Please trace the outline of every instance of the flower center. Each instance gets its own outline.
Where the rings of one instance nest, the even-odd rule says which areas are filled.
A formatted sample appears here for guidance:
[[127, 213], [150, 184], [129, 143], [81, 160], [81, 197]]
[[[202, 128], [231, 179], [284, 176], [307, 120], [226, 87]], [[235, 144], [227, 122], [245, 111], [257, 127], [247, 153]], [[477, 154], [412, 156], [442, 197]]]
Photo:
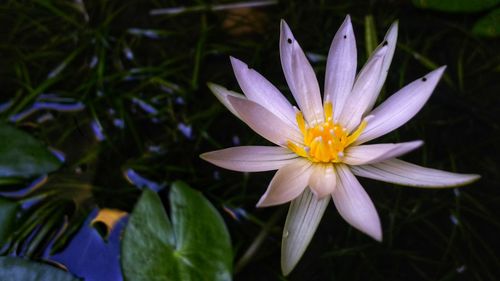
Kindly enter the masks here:
[[297, 110], [296, 117], [297, 124], [303, 136], [303, 144], [295, 143], [291, 141], [287, 141], [287, 147], [298, 155], [307, 158], [312, 162], [333, 163], [337, 163], [341, 162], [344, 155], [344, 149], [354, 142], [359, 136], [366, 126], [366, 121], [362, 122], [355, 131], [349, 134], [346, 129], [339, 124], [335, 123], [333, 119], [332, 104], [327, 101], [324, 105], [324, 109], [325, 121], [321, 123], [316, 124], [312, 127], [306, 124], [302, 112]]

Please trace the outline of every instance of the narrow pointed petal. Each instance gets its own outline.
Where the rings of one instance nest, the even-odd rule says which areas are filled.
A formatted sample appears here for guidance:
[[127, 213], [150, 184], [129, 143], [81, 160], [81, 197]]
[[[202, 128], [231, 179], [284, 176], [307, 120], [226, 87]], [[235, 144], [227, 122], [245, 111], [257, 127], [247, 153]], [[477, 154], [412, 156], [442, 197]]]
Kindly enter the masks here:
[[319, 199], [307, 188], [300, 196], [291, 202], [284, 228], [282, 243], [281, 258], [281, 267], [284, 276], [288, 275], [296, 265], [304, 253], [312, 238], [330, 201], [329, 197]]
[[338, 176], [337, 185], [333, 193], [332, 197], [336, 207], [342, 217], [350, 224], [357, 229], [378, 241], [382, 241], [382, 233], [380, 219], [371, 199], [347, 166], [343, 165], [337, 165], [336, 168]]
[[339, 118], [339, 122], [350, 132], [360, 124], [364, 113], [369, 103], [378, 93], [376, 90], [380, 76], [384, 58], [387, 50], [386, 45], [372, 55], [357, 77], [350, 95], [346, 101], [342, 110], [342, 112]]
[[444, 171], [420, 166], [397, 159], [391, 159], [386, 161], [374, 164], [363, 166], [358, 166], [352, 167], [352, 170], [355, 175], [382, 181], [403, 185], [427, 188], [434, 188], [453, 187], [468, 184], [479, 179], [480, 175], [470, 174], [461, 174]]
[[369, 103], [364, 113], [371, 111], [384, 84], [387, 76], [388, 72], [395, 50], [397, 41], [398, 33], [398, 23], [396, 20], [390, 27], [384, 38], [383, 42], [378, 46], [374, 52], [375, 53], [380, 49], [385, 46], [387, 47], [387, 51], [383, 61], [382, 67], [379, 80], [375, 91], [377, 94], [372, 96], [372, 100]]
[[207, 83], [207, 85], [212, 92], [221, 103], [232, 113], [237, 117], [240, 119], [242, 119], [230, 103], [227, 98], [228, 96], [232, 96], [245, 99], [245, 96], [239, 93], [232, 91], [231, 91], [224, 87], [217, 84], [211, 83]]
[[345, 157], [342, 162], [349, 165], [362, 165], [375, 163], [380, 162], [403, 155], [421, 146], [423, 142], [419, 140], [415, 141], [400, 143], [376, 144], [364, 145], [349, 147], [345, 152]]
[[285, 145], [287, 141], [291, 140], [297, 143], [302, 143], [302, 137], [297, 127], [293, 127], [279, 118], [268, 110], [260, 105], [245, 98], [240, 98], [232, 96], [228, 96], [227, 99], [246, 124], [256, 132], [268, 140], [276, 144], [281, 146]]
[[334, 166], [330, 163], [331, 164], [313, 164], [313, 171], [311, 176], [309, 180], [309, 186], [314, 194], [319, 198], [323, 198], [326, 196], [330, 195], [333, 191], [336, 185], [336, 175]]
[[231, 62], [235, 75], [240, 86], [246, 97], [250, 100], [254, 101], [275, 114], [278, 117], [291, 125], [295, 124], [295, 112], [289, 101], [281, 94], [279, 90], [255, 70], [251, 69], [243, 62], [231, 56]]
[[443, 73], [445, 69], [444, 65], [419, 79], [412, 82], [394, 94], [369, 114], [374, 116], [368, 123], [366, 127], [362, 133], [353, 144], [360, 144], [371, 140], [386, 134], [398, 128], [404, 124], [417, 114], [427, 101], [432, 93]]
[[314, 124], [318, 122], [322, 122], [324, 118], [319, 85], [316, 76], [312, 67], [301, 48], [295, 39], [290, 29], [283, 19], [281, 22], [280, 49], [280, 54], [282, 67], [285, 75], [286, 80], [295, 99], [306, 120], [310, 124]]
[[271, 181], [268, 188], [257, 204], [257, 207], [264, 207], [282, 204], [291, 201], [300, 195], [307, 186], [312, 171], [311, 166], [311, 162], [303, 158], [296, 158], [289, 164], [279, 169]]
[[344, 104], [350, 93], [353, 87], [354, 81], [356, 75], [357, 61], [357, 57], [356, 42], [351, 22], [350, 16], [347, 16], [343, 23], [335, 35], [329, 50], [325, 78], [325, 102], [332, 102], [333, 108], [334, 120], [338, 120]]
[[205, 153], [200, 155], [201, 158], [217, 166], [231, 170], [245, 172], [254, 172], [276, 170], [290, 163], [299, 156], [285, 148], [280, 147], [262, 146], [239, 146]]

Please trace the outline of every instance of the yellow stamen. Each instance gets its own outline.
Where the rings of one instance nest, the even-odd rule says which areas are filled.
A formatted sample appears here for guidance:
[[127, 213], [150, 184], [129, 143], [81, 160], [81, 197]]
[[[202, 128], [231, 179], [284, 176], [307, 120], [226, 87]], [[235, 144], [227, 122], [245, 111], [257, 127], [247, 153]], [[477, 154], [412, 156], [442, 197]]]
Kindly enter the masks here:
[[303, 145], [288, 141], [286, 146], [293, 152], [302, 157], [307, 158], [312, 162], [329, 163], [341, 163], [344, 156], [344, 150], [358, 138], [365, 128], [368, 122], [364, 120], [353, 133], [349, 134], [340, 124], [336, 124], [333, 119], [333, 105], [329, 102], [324, 103], [324, 113], [325, 121], [316, 124], [312, 127], [307, 126], [302, 113], [297, 110], [296, 115], [297, 124], [303, 136]]
[[328, 102], [327, 101], [324, 105], [324, 111], [325, 119], [328, 123], [328, 120], [331, 120], [333, 116], [333, 108], [332, 103]]
[[300, 111], [297, 111], [296, 116], [296, 120], [299, 128], [302, 134], [305, 134], [306, 130], [304, 117]]

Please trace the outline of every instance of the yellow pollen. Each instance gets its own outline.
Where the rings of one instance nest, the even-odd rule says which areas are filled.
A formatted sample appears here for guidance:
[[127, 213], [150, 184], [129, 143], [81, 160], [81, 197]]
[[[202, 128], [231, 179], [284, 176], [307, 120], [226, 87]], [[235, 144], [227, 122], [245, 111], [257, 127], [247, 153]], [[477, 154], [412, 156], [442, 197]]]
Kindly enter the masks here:
[[367, 123], [364, 121], [359, 125], [357, 129], [350, 134], [348, 134], [347, 130], [340, 125], [335, 123], [333, 119], [333, 111], [332, 104], [326, 101], [324, 108], [325, 121], [317, 124], [313, 127], [307, 126], [302, 113], [297, 110], [296, 115], [296, 119], [299, 129], [303, 136], [303, 145], [290, 141], [287, 142], [287, 147], [299, 156], [307, 158], [312, 162], [331, 163], [337, 163], [341, 162], [344, 155], [344, 149], [346, 148], [356, 140], [365, 128]]

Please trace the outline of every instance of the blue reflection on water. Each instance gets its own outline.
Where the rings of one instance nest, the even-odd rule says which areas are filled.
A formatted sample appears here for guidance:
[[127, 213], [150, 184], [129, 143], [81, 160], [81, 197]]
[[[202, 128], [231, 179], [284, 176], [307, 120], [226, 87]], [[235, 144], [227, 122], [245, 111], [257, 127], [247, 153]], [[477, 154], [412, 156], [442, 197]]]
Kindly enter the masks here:
[[97, 119], [93, 119], [90, 124], [96, 140], [100, 142], [106, 139], [105, 135], [104, 134], [103, 129], [100, 123]]
[[91, 226], [91, 220], [97, 216], [98, 211], [96, 208], [88, 217], [83, 226], [71, 241], [65, 250], [49, 257], [52, 260], [60, 263], [66, 266], [70, 272], [86, 281], [119, 281], [123, 280], [120, 265], [120, 238], [129, 217], [122, 218], [115, 226], [110, 233], [107, 241], [104, 241], [96, 229]]
[[188, 139], [192, 139], [193, 137], [192, 127], [181, 122], [181, 123], [178, 124], [178, 130]]
[[71, 98], [61, 97], [56, 94], [41, 94], [33, 104], [24, 110], [16, 114], [9, 117], [10, 122], [16, 122], [26, 118], [36, 112], [40, 110], [51, 110], [63, 112], [74, 112], [83, 110], [86, 106], [81, 102], [77, 101]]
[[156, 192], [160, 191], [161, 190], [166, 187], [166, 183], [158, 183], [150, 180], [138, 174], [135, 170], [131, 169], [127, 169], [124, 174], [126, 179], [132, 184], [136, 186], [141, 189], [146, 188], [148, 188]]
[[130, 28], [126, 31], [129, 31], [127, 32], [133, 35], [147, 37], [151, 39], [158, 39], [161, 37], [159, 33], [157, 31], [149, 29], [134, 28]]
[[8, 101], [3, 103], [0, 103], [0, 113], [5, 111], [11, 107], [13, 103], [13, 101], [11, 100]]
[[142, 100], [138, 98], [134, 97], [132, 100], [133, 103], [137, 105], [143, 110], [148, 113], [153, 115], [157, 115], [158, 113], [157, 109], [153, 107], [153, 106]]

